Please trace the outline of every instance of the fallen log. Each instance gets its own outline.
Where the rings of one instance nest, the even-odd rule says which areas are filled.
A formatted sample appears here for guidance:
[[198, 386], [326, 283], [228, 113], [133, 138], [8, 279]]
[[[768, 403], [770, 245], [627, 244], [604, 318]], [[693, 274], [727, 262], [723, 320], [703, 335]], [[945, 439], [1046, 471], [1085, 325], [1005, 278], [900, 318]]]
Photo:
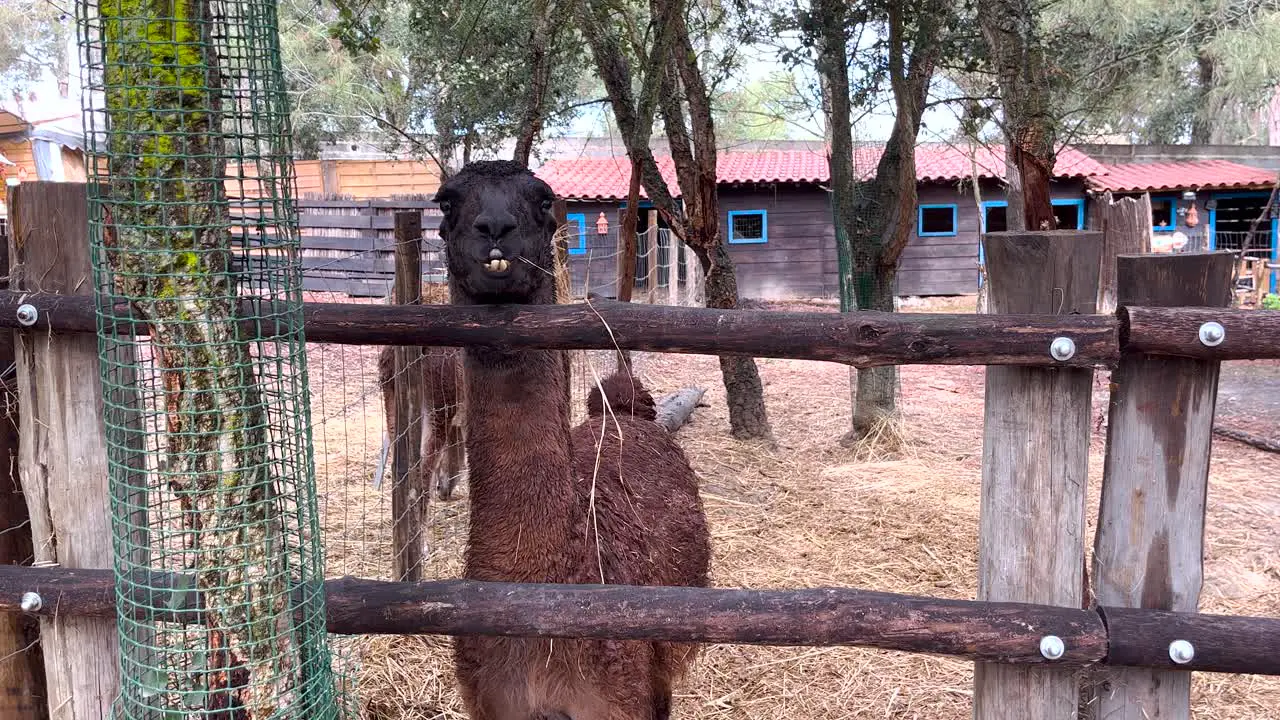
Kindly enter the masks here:
[[1280, 453], [1280, 441], [1275, 440], [1241, 430], [1215, 425], [1213, 429], [1214, 434], [1247, 444], [1258, 449], [1269, 452]]
[[689, 421], [692, 413], [699, 404], [705, 393], [705, 389], [694, 387], [686, 387], [664, 396], [656, 401], [657, 411], [656, 422], [673, 434]]

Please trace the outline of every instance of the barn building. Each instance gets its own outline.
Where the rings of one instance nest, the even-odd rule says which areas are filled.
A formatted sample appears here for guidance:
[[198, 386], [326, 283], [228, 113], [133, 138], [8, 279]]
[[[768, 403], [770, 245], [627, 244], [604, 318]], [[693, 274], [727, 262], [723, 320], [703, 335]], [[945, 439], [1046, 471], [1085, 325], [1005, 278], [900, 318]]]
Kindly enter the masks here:
[[[721, 229], [737, 269], [741, 296], [765, 299], [828, 297], [836, 295], [838, 267], [829, 194], [827, 161], [821, 147], [720, 152], [718, 166]], [[1204, 247], [1239, 247], [1248, 228], [1244, 218], [1254, 218], [1266, 207], [1275, 172], [1220, 160], [1108, 166], [1069, 146], [1059, 153], [1050, 190], [1060, 228], [1088, 228], [1092, 199], [1107, 191], [1116, 196], [1151, 192], [1154, 210], [1153, 227], [1159, 233], [1181, 233]], [[896, 292], [903, 296], [958, 295], [978, 290], [981, 232], [1005, 230], [1007, 206], [1004, 189], [1005, 158], [1002, 146], [961, 147], [943, 144], [920, 144], [916, 156], [919, 201], [911, 237], [900, 263]], [[575, 287], [609, 296], [616, 285], [617, 232], [626, 200], [631, 165], [623, 155], [586, 155], [550, 160], [535, 170], [568, 202], [570, 226], [575, 231], [569, 252]], [[865, 178], [873, 175], [882, 147], [859, 145], [855, 165]], [[1277, 254], [1275, 213], [1268, 213], [1269, 234], [1254, 237], [1255, 252]], [[671, 158], [661, 155], [658, 165], [673, 192], [679, 193]], [[653, 221], [662, 223], [655, 212], [641, 212], [639, 230], [643, 233]], [[669, 262], [665, 240], [657, 253], [660, 266]], [[637, 278], [644, 278], [649, 258], [640, 257]]]

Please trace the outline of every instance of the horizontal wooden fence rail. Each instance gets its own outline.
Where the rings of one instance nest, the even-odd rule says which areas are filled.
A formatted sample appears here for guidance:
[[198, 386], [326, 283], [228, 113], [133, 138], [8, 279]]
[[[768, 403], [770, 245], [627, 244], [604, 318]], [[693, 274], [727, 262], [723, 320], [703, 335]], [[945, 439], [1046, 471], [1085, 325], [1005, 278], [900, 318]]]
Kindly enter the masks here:
[[[964, 314], [768, 312], [643, 305], [595, 299], [585, 304], [532, 306], [374, 305], [339, 303], [305, 303], [304, 327], [309, 342], [368, 345], [486, 346], [508, 348], [578, 349], [613, 349], [696, 354], [732, 354], [838, 362], [859, 367], [905, 364], [1068, 366], [1083, 367], [1115, 364], [1123, 349], [1214, 360], [1280, 358], [1280, 313], [1208, 308], [1121, 308], [1118, 318], [1108, 315], [990, 315]], [[93, 298], [0, 292], [0, 327], [79, 333], [97, 333]], [[243, 301], [247, 332], [272, 335], [290, 332], [268, 302]], [[1198, 337], [1199, 327], [1210, 320], [1226, 329], [1218, 345], [1207, 344]], [[1071, 340], [1072, 352], [1065, 360], [1053, 359], [1049, 348], [1059, 336]], [[24, 303], [36, 308], [34, 323], [26, 327], [16, 315]], [[123, 302], [112, 313], [128, 314]]]
[[[793, 646], [859, 646], [1017, 664], [1052, 664], [1073, 667], [1102, 664], [1182, 670], [1280, 675], [1280, 619], [1220, 616], [1137, 609], [1101, 608], [1094, 610], [1026, 604], [943, 599], [841, 588], [761, 590], [622, 586], [492, 583], [457, 580], [405, 583], [346, 577], [324, 581], [328, 631], [339, 634], [420, 634], [627, 639]], [[117, 614], [113, 571], [0, 566], [0, 613], [27, 612], [47, 616], [114, 618]], [[146, 597], [135, 598], [138, 608], [166, 608], [159, 620], [200, 623], [201, 600], [191, 576], [145, 571]], [[1190, 642], [1194, 655], [1185, 665], [1173, 662], [1169, 646], [1179, 640]], [[1040, 650], [1045, 636], [1055, 636], [1062, 642], [1062, 656], [1051, 660]], [[120, 607], [127, 609], [134, 603], [127, 597]]]

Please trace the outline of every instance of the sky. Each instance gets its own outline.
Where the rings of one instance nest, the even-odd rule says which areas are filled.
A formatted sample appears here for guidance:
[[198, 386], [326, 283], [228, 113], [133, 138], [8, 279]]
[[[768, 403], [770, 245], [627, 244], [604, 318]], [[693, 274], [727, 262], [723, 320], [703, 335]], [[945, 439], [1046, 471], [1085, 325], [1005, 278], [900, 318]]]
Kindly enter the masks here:
[[[743, 51], [743, 68], [737, 80], [743, 84], [778, 73], [790, 73], [807, 86], [809, 78], [799, 71], [790, 69], [779, 60], [774, 48], [755, 46]], [[885, 103], [857, 121], [854, 128], [855, 141], [886, 141], [891, 131], [894, 121], [892, 105]], [[920, 136], [921, 141], [943, 140], [951, 137], [959, 125], [954, 108], [938, 105], [925, 111]], [[610, 111], [607, 105], [597, 105], [579, 115], [570, 125], [567, 134], [573, 136], [598, 136], [606, 133], [607, 125], [605, 118]], [[789, 136], [785, 139], [808, 140], [821, 140], [823, 136], [822, 118], [818, 115], [789, 126]]]

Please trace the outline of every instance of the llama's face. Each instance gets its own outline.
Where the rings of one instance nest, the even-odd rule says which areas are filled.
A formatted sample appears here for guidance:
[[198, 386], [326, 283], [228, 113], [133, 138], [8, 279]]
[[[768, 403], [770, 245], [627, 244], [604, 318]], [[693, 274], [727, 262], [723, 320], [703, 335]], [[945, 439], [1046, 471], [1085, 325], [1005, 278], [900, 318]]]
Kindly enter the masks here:
[[521, 303], [554, 303], [554, 265], [552, 239], [556, 226], [552, 211], [554, 193], [548, 185], [518, 165], [508, 162], [478, 162], [468, 165], [441, 187], [435, 198], [444, 216], [439, 230], [445, 245], [451, 284], [457, 302], [469, 304]]

